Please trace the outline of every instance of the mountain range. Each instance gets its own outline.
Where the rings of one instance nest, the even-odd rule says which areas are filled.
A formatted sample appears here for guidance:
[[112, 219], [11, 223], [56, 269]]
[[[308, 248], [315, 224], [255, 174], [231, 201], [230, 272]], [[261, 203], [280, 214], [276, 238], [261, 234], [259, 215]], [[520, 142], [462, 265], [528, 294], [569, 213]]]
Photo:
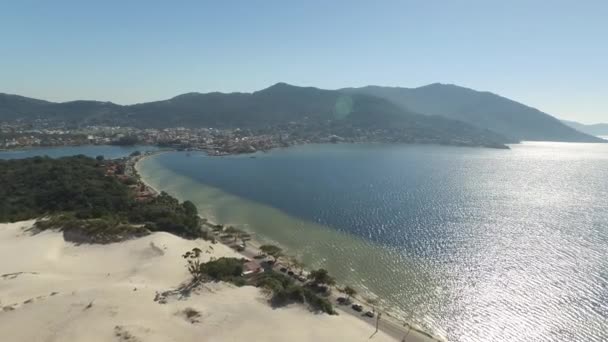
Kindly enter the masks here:
[[496, 95], [455, 86], [436, 84], [413, 89], [380, 87], [374, 86], [336, 90], [326, 90], [310, 87], [298, 87], [281, 82], [265, 89], [251, 93], [187, 93], [166, 100], [129, 105], [120, 105], [109, 102], [91, 101], [77, 101], [57, 103], [14, 95], [0, 94], [0, 122], [41, 119], [52, 122], [62, 122], [72, 126], [95, 125], [117, 125], [144, 128], [189, 127], [244, 128], [261, 128], [287, 124], [294, 122], [304, 123], [308, 126], [347, 136], [382, 132], [391, 136], [391, 141], [444, 143], [449, 144], [495, 146], [527, 140], [577, 141], [598, 142], [602, 139], [585, 134], [565, 125], [548, 114]]
[[340, 91], [353, 94], [365, 94], [386, 99], [398, 105], [407, 110], [432, 115], [439, 115], [471, 124], [477, 127], [490, 130], [515, 140], [542, 141], [591, 142], [597, 142], [602, 140], [586, 134], [564, 124], [554, 117], [537, 109], [525, 105], [489, 92], [482, 92], [454, 85], [435, 83], [423, 87], [413, 88], [370, 86], [359, 88], [347, 88]]
[[583, 124], [578, 122], [563, 120], [561, 120], [564, 124], [573, 128], [577, 130], [591, 135], [600, 136], [608, 136], [608, 123], [588, 124]]

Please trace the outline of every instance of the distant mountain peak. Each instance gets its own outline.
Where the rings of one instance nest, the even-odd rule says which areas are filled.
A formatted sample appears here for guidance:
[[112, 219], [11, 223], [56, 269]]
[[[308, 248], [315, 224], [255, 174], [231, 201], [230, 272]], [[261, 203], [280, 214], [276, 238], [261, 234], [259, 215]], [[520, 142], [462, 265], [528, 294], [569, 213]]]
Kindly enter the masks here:
[[271, 85], [267, 87], [260, 90], [259, 91], [269, 90], [272, 89], [291, 88], [293, 87], [293, 88], [297, 87], [297, 86], [289, 84], [285, 82], [278, 82], [276, 83]]
[[282, 95], [297, 96], [306, 94], [310, 94], [322, 92], [327, 92], [327, 90], [323, 90], [318, 88], [305, 86], [299, 86], [290, 84], [283, 82], [279, 82], [264, 89], [255, 92], [252, 94], [265, 95]]
[[187, 98], [197, 97], [203, 95], [202, 93], [198, 92], [187, 92], [189, 93], [185, 93], [177, 95], [171, 98], [171, 100]]

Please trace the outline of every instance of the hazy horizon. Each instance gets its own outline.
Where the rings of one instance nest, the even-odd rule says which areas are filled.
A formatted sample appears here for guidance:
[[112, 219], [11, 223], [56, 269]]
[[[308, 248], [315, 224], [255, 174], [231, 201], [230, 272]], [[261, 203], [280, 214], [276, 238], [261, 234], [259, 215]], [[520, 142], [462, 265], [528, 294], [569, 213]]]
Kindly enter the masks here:
[[560, 118], [589, 124], [608, 121], [608, 85], [601, 80], [608, 79], [608, 70], [605, 66], [608, 47], [601, 43], [608, 32], [604, 19], [608, 11], [608, 2], [588, 1], [584, 6], [564, 1], [546, 3], [521, 1], [502, 3], [470, 0], [458, 3], [401, 1], [386, 1], [370, 4], [339, 1], [328, 3], [317, 1], [288, 4], [277, 1], [205, 3], [185, 1], [178, 5], [110, 1], [98, 4], [86, 4], [75, 1], [26, 1], [4, 5], [0, 20], [5, 43], [0, 48], [4, 60], [0, 69], [0, 92], [60, 102], [83, 99], [128, 104], [167, 99], [187, 92], [249, 92], [262, 89], [278, 82], [329, 89], [375, 85], [414, 88], [437, 82], [491, 92], [512, 99]]

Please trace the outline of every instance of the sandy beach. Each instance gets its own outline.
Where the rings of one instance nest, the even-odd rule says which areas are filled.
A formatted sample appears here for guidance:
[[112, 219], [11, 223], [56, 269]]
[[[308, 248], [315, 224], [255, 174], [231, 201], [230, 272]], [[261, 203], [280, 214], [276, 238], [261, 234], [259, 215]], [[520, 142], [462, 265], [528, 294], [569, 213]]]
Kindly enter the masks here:
[[[203, 259], [225, 256], [240, 256], [222, 244], [211, 244], [202, 240], [190, 241], [165, 233], [157, 233], [138, 239], [107, 245], [76, 245], [64, 241], [61, 232], [47, 231], [33, 235], [29, 229], [35, 221], [24, 221], [0, 225], [0, 328], [3, 340], [14, 342], [49, 341], [255, 341], [367, 341], [374, 330], [369, 324], [349, 315], [332, 316], [311, 313], [304, 306], [296, 305], [275, 309], [268, 305], [266, 297], [259, 289], [248, 286], [239, 288], [224, 284], [210, 284], [186, 297], [173, 291], [189, 279], [181, 255], [196, 246], [204, 251]], [[371, 339], [375, 341], [390, 341], [395, 340], [380, 331]]]

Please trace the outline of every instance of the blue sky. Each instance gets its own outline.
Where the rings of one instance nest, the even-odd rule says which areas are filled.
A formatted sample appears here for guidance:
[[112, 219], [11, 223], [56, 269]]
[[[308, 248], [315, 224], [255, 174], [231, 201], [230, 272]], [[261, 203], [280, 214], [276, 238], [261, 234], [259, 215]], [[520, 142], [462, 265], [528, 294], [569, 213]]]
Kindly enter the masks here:
[[195, 91], [254, 91], [280, 81], [329, 89], [370, 84], [415, 87], [436, 82], [455, 84], [494, 92], [527, 104], [559, 117], [590, 123], [608, 121], [608, 1], [507, 0], [333, 1], [150, 1], [0, 1], [0, 91], [57, 101], [80, 99], [107, 100], [123, 104], [168, 98], [181, 93]]

